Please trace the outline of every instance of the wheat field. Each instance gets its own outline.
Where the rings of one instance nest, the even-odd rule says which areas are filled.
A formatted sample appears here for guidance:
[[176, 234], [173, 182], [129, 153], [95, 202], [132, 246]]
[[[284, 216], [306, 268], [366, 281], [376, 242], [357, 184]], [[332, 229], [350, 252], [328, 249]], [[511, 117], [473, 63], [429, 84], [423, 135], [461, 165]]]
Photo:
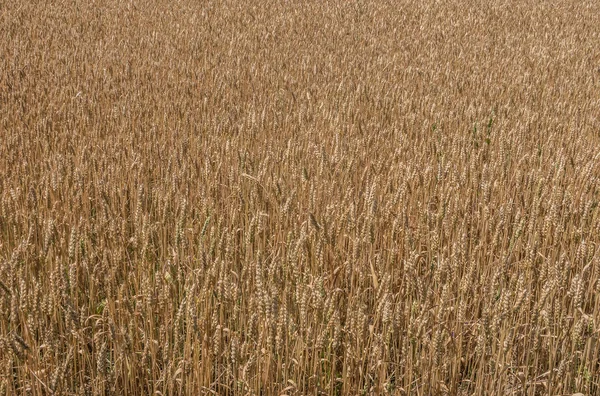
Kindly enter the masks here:
[[600, 395], [600, 1], [525, 0], [221, 1], [114, 0], [12, 1], [0, 2], [0, 395]]

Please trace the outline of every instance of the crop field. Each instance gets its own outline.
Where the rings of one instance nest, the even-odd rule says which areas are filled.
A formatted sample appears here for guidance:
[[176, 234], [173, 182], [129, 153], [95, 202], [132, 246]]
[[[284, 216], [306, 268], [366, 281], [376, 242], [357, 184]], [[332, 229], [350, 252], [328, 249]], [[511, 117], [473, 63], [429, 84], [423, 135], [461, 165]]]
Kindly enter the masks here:
[[198, 0], [8, 1], [0, 2], [0, 396], [25, 395], [528, 395], [600, 395], [600, 1], [484, 0], [318, 0]]

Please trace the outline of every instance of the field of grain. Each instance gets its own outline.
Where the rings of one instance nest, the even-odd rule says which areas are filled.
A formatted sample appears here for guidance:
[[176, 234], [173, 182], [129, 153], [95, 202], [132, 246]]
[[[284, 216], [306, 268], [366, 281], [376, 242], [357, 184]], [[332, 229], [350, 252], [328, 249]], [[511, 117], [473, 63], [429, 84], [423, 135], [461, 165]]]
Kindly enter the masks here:
[[0, 395], [595, 395], [600, 392], [600, 1], [526, 0], [220, 1], [112, 0], [14, 1], [0, 2]]

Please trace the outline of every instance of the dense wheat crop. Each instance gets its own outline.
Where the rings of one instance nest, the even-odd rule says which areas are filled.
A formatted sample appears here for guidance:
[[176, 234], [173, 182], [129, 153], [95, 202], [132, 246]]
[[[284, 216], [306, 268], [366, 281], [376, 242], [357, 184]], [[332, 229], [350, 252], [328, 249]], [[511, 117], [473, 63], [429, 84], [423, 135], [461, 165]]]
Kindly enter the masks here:
[[28, 1], [0, 2], [0, 395], [349, 395], [372, 394], [413, 395], [599, 395], [600, 382], [600, 2], [571, 0], [337, 1]]

